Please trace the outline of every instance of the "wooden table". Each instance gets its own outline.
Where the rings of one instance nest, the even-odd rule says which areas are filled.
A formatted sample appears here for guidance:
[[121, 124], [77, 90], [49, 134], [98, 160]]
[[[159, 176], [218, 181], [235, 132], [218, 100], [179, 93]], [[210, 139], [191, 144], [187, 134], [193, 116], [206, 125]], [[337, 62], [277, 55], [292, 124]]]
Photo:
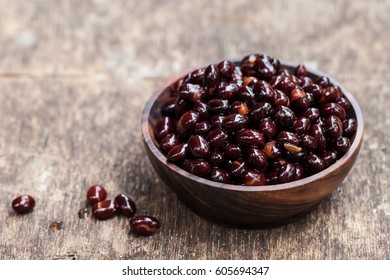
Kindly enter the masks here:
[[[390, 259], [390, 197], [389, 184], [390, 102], [390, 21], [388, 17], [390, 1], [256, 1], [12, 1], [0, 0], [0, 213], [0, 259]], [[307, 216], [292, 224], [268, 230], [248, 230], [228, 228], [208, 222], [191, 212], [157, 176], [145, 154], [141, 139], [140, 122], [143, 106], [156, 88], [171, 76], [187, 68], [213, 59], [242, 56], [254, 52], [264, 53], [286, 60], [301, 62], [324, 71], [338, 80], [355, 95], [363, 110], [366, 130], [360, 155], [353, 169], [341, 187]], [[79, 219], [77, 212], [84, 204], [87, 186], [96, 183], [105, 184], [111, 198], [121, 192], [129, 193], [136, 201], [139, 212], [158, 216], [163, 226], [156, 235], [146, 238], [129, 234], [128, 219], [120, 217], [105, 221], [98, 221], [91, 217]], [[37, 204], [33, 213], [21, 216], [14, 213], [10, 205], [13, 198], [26, 192], [36, 198]], [[62, 222], [62, 229], [52, 231], [51, 222]]]

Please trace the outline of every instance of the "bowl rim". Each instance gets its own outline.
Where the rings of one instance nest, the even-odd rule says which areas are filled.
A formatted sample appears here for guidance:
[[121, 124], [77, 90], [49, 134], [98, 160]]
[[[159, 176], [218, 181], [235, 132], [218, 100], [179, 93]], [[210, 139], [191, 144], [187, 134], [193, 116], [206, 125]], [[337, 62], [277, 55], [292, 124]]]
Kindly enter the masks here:
[[[168, 162], [165, 155], [157, 148], [152, 139], [149, 128], [149, 116], [153, 105], [163, 91], [170, 85], [178, 79], [198, 68], [204, 67], [219, 62], [215, 60], [196, 67], [192, 67], [170, 78], [159, 87], [152, 95], [147, 102], [144, 108], [141, 121], [141, 128], [144, 141], [153, 155], [163, 164], [173, 171], [189, 179], [215, 188], [235, 191], [254, 192], [258, 192], [277, 191], [302, 187], [309, 184], [322, 179], [332, 173], [339, 168], [347, 163], [347, 162], [354, 154], [360, 148], [363, 136], [364, 126], [362, 111], [357, 101], [349, 91], [333, 78], [327, 74], [319, 70], [306, 67], [308, 74], [316, 76], [327, 76], [334, 85], [339, 86], [344, 94], [350, 102], [355, 113], [357, 122], [357, 129], [350, 149], [338, 160], [334, 164], [315, 174], [296, 181], [273, 185], [253, 186], [247, 186], [221, 183], [200, 177], [186, 171], [180, 167], [173, 163]], [[281, 66], [285, 66], [290, 68], [294, 68], [300, 63], [295, 63], [290, 61], [280, 60]], [[242, 59], [233, 58], [229, 60], [236, 63]]]

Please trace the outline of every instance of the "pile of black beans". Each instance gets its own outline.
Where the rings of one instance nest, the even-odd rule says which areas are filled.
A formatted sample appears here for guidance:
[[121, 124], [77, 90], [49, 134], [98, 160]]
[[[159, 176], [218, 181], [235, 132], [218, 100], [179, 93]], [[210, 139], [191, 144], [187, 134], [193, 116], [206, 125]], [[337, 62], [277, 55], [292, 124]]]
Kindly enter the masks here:
[[166, 156], [168, 161], [195, 175], [217, 182], [240, 185], [254, 186], [279, 184], [301, 179], [317, 173], [333, 164], [349, 150], [357, 125], [350, 103], [338, 86], [333, 85], [328, 77], [322, 76], [315, 79], [308, 74], [305, 66], [301, 64], [294, 69], [283, 67], [278, 59], [259, 54], [252, 54], [244, 57], [238, 65], [226, 60], [197, 69], [173, 83], [169, 88], [170, 97], [161, 108], [161, 116], [154, 128], [154, 135], [159, 144], [159, 148]]

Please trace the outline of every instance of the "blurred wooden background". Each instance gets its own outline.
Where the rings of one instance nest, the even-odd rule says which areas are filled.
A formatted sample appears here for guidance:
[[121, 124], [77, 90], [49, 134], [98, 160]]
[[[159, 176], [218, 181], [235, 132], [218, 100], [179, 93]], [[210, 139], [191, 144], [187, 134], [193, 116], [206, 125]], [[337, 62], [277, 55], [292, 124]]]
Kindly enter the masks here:
[[[390, 1], [221, 1], [110, 1], [106, 0], [84, 1], [0, 1], [0, 259], [390, 259], [390, 202], [389, 177], [390, 109], [390, 32]], [[254, 52], [263, 53], [286, 60], [301, 62], [324, 71], [338, 80], [355, 95], [363, 110], [366, 130], [360, 155], [352, 171], [341, 187], [306, 217], [292, 224], [268, 230], [248, 230], [228, 228], [213, 224], [195, 215], [160, 181], [145, 155], [141, 139], [140, 122], [143, 106], [156, 88], [171, 76], [185, 69], [214, 59], [238, 57]], [[78, 219], [77, 211], [84, 206], [86, 189], [93, 183], [105, 184], [111, 198], [123, 191], [135, 198], [140, 213], [152, 214], [160, 219], [162, 226], [157, 234], [148, 238], [130, 235], [127, 219], [120, 217], [101, 222], [92, 218]], [[37, 202], [34, 213], [22, 216], [15, 215], [10, 205], [12, 199], [23, 192], [33, 195]], [[53, 232], [50, 228], [51, 222], [63, 222], [63, 229]]]

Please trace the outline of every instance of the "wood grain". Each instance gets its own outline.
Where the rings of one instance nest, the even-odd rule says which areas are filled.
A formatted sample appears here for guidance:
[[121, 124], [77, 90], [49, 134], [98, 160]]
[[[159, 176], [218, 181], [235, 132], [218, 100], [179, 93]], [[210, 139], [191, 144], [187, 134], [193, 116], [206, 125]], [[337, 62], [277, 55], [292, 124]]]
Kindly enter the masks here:
[[[390, 41], [387, 35], [390, 25], [387, 12], [390, 8], [390, 1], [326, 1], [319, 3], [305, 0], [291, 1], [132, 1], [0, 1], [0, 126], [0, 259], [390, 259], [390, 192], [388, 187], [390, 130], [390, 80], [387, 74], [390, 60]], [[242, 56], [254, 52], [266, 53], [285, 60], [301, 62], [325, 72], [334, 77], [353, 93], [361, 106], [365, 120], [365, 135], [360, 154], [353, 169], [341, 187], [306, 217], [286, 226], [264, 230], [245, 230], [224, 227], [204, 220], [185, 207], [157, 176], [145, 154], [142, 142], [140, 123], [143, 106], [160, 84], [180, 71], [214, 59]], [[85, 193], [88, 186], [95, 183], [105, 184], [111, 198], [120, 192], [128, 192], [136, 202], [140, 213], [158, 216], [162, 225], [158, 233], [148, 239], [129, 234], [128, 220], [120, 217], [106, 221], [98, 221], [92, 218], [78, 219], [77, 211], [85, 205]], [[33, 195], [37, 203], [33, 213], [22, 216], [15, 215], [10, 206], [12, 199], [23, 192]], [[63, 222], [63, 229], [53, 232], [50, 228], [51, 222]]]

